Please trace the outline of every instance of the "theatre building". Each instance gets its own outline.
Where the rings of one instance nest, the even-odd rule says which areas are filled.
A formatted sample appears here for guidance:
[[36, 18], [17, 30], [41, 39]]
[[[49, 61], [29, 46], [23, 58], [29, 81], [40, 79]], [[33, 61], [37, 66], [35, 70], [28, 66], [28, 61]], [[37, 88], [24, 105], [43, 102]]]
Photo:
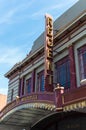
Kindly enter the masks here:
[[0, 130], [29, 130], [86, 130], [86, 0], [80, 0], [68, 10], [58, 18], [54, 22], [52, 16], [45, 14], [45, 30], [34, 42], [31, 50], [29, 54], [20, 62], [15, 64], [5, 75], [9, 80], [8, 87], [7, 105], [0, 111]]

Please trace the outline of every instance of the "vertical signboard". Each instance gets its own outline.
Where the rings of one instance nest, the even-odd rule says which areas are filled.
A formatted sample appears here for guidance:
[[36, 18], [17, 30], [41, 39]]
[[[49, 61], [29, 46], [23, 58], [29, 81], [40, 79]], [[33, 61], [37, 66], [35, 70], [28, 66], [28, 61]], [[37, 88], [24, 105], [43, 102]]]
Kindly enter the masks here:
[[53, 91], [53, 20], [51, 16], [47, 14], [45, 16], [45, 91]]

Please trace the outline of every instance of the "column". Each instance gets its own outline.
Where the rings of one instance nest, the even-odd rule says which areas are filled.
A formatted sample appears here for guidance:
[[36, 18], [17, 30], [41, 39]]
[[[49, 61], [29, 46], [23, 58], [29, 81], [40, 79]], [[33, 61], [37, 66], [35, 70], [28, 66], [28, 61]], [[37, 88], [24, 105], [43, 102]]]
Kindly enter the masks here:
[[75, 67], [75, 63], [74, 50], [74, 46], [72, 45], [70, 45], [68, 49], [69, 50], [69, 54], [70, 66], [70, 79], [71, 83], [70, 87], [71, 89], [76, 88], [76, 74]]
[[23, 77], [18, 80], [20, 80], [19, 83], [19, 96], [22, 97], [20, 96], [24, 95], [24, 77]]
[[32, 72], [32, 76], [31, 85], [31, 93], [35, 91], [35, 68]]
[[61, 87], [58, 83], [55, 89], [54, 88], [55, 96], [55, 104], [57, 108], [57, 111], [62, 111], [63, 99], [62, 95], [64, 92], [64, 87]]

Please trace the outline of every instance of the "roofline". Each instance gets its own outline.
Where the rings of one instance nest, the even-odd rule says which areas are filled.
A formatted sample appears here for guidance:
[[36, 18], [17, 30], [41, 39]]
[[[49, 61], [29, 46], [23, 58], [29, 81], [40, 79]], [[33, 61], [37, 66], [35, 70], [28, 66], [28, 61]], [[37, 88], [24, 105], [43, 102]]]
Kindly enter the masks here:
[[86, 11], [85, 9], [82, 13], [73, 20], [68, 24], [59, 30], [58, 31], [56, 34], [55, 36], [54, 34], [54, 39], [55, 39], [64, 32], [68, 29], [78, 21], [85, 15], [86, 15]]
[[43, 46], [42, 45], [40, 49], [39, 47], [39, 49], [34, 52], [36, 53], [33, 53], [29, 54], [25, 59], [24, 57], [24, 61], [23, 59], [20, 63], [17, 64], [17, 63], [14, 65], [12, 69], [11, 69], [3, 76], [8, 77], [9, 77], [10, 73], [17, 69], [18, 68], [19, 68], [24, 64], [30, 59], [33, 57], [40, 51], [45, 47]]
[[[54, 40], [58, 37], [64, 32], [76, 23], [82, 18], [83, 18], [84, 15], [86, 15], [86, 11], [84, 10], [83, 12], [72, 21], [68, 24], [59, 30], [56, 34], [55, 36], [54, 34]], [[14, 65], [14, 67], [3, 76], [8, 77], [9, 77], [10, 73], [12, 73], [12, 72], [20, 67], [31, 58], [37, 54], [37, 53], [43, 49], [44, 49], [44, 45], [42, 45], [41, 48], [40, 48], [34, 52], [30, 54], [23, 60], [18, 64]]]

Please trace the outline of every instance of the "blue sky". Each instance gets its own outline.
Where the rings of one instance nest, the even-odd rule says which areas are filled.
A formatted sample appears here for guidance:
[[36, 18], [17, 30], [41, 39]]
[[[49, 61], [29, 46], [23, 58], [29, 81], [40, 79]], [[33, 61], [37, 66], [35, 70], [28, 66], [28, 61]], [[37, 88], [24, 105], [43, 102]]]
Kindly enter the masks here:
[[24, 58], [26, 57], [26, 56], [29, 52], [30, 51], [33, 44], [33, 43], [40, 34], [44, 31], [45, 21], [44, 17], [46, 13], [48, 13], [52, 15], [54, 19], [54, 20], [58, 17], [64, 12], [68, 9], [79, 0], [39, 0], [0, 0], [0, 93], [5, 94], [7, 94], [8, 86], [8, 79], [5, 78], [4, 75], [15, 63], [20, 61]]

